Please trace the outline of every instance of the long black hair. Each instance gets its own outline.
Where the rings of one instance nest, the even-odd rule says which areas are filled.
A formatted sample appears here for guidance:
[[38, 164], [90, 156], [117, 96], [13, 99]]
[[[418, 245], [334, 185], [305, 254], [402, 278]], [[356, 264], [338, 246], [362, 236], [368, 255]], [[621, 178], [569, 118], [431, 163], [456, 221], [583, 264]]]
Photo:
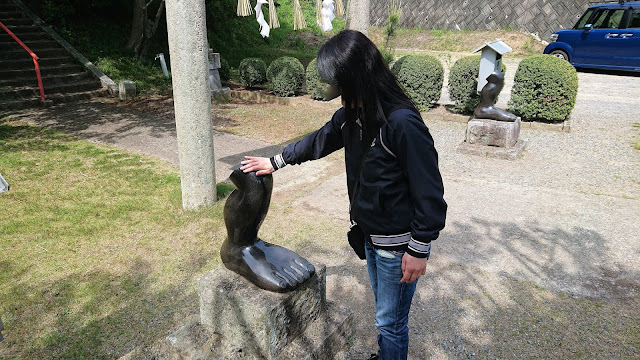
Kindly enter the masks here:
[[385, 110], [389, 111], [389, 107], [399, 108], [404, 107], [413, 109], [417, 112], [415, 106], [400, 87], [396, 78], [384, 61], [381, 54], [375, 45], [370, 39], [360, 32], [352, 30], [343, 30], [325, 43], [318, 52], [317, 65], [320, 77], [327, 82], [333, 84], [337, 83], [341, 90], [342, 99], [345, 105], [346, 118], [348, 122], [354, 122], [357, 117], [361, 119], [365, 131], [370, 137], [386, 120]]

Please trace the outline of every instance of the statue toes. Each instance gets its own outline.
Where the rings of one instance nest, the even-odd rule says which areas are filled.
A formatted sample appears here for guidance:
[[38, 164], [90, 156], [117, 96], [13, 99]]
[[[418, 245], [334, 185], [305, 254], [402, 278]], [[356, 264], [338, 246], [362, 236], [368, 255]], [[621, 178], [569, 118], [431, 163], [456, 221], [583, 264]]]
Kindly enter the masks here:
[[297, 283], [296, 279], [293, 273], [286, 268], [282, 268], [280, 273], [286, 280], [290, 288], [296, 287]]
[[289, 280], [279, 272], [275, 272], [274, 275], [274, 277], [278, 279], [278, 282], [277, 287], [280, 289], [285, 289], [289, 286], [290, 286]]
[[310, 274], [309, 277], [315, 273], [315, 267], [305, 259], [303, 258], [299, 258], [301, 259], [296, 259], [295, 262], [298, 266], [304, 269]]
[[308, 267], [296, 260], [291, 266], [295, 271], [299, 273], [303, 276], [305, 280], [310, 278], [313, 274], [313, 272], [309, 271]]

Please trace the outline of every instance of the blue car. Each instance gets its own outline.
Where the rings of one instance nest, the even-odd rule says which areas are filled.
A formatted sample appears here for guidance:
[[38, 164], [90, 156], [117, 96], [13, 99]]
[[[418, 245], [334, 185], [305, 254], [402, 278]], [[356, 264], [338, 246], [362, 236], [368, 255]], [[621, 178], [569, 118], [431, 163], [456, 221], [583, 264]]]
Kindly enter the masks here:
[[600, 4], [589, 7], [572, 29], [560, 30], [551, 35], [551, 43], [545, 48], [544, 52], [568, 61], [576, 67], [631, 71], [640, 72], [640, 1], [626, 2], [620, 1], [615, 3]]

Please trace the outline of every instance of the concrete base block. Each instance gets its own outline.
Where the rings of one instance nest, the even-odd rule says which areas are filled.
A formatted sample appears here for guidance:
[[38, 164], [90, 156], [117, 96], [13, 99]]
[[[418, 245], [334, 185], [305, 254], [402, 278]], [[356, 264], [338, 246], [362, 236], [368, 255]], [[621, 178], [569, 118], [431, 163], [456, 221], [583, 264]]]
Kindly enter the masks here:
[[465, 141], [470, 144], [477, 144], [507, 148], [512, 147], [516, 144], [519, 138], [521, 123], [521, 119], [519, 118], [514, 122], [507, 122], [485, 119], [481, 119], [471, 118], [468, 123], [466, 132]]
[[326, 311], [326, 266], [316, 267], [316, 273], [298, 289], [285, 293], [273, 293], [256, 287], [234, 272], [228, 270], [222, 266], [209, 272], [199, 280], [201, 324], [209, 328], [240, 348], [260, 354], [268, 359], [276, 359], [279, 353], [294, 339], [302, 334], [313, 321]]
[[[333, 360], [339, 357], [341, 350], [346, 348], [348, 343], [355, 335], [355, 326], [352, 312], [329, 302], [325, 311], [311, 323], [303, 333], [286, 346], [280, 353], [270, 359], [321, 360]], [[208, 327], [201, 324], [197, 319], [193, 319], [177, 331], [167, 337], [166, 343], [168, 350], [160, 356], [160, 360], [175, 360], [179, 359], [200, 360], [260, 360], [269, 359], [263, 355], [248, 350], [237, 345], [232, 341], [214, 332]]]
[[509, 160], [515, 160], [519, 158], [527, 143], [525, 140], [518, 140], [514, 146], [507, 148], [504, 147], [490, 146], [479, 144], [470, 144], [466, 142], [462, 142], [458, 147], [458, 152], [466, 154]]
[[246, 359], [307, 359], [312, 360], [321, 359], [332, 360], [354, 335], [355, 327], [351, 311], [326, 302], [326, 266], [316, 266], [316, 273], [304, 284], [294, 291], [280, 294], [263, 290], [251, 284], [245, 279], [221, 266], [211, 271], [201, 278], [198, 283], [200, 295], [200, 318], [191, 321], [167, 338], [167, 343], [170, 349], [167, 359], [199, 359], [216, 360], [241, 358]]
[[123, 80], [119, 82], [119, 99], [124, 101], [133, 99], [136, 95], [136, 82], [127, 80]]
[[223, 98], [226, 99], [230, 99], [231, 97], [231, 92], [230, 88], [226, 87], [225, 87], [215, 90], [211, 90], [211, 94], [213, 99], [219, 99]]

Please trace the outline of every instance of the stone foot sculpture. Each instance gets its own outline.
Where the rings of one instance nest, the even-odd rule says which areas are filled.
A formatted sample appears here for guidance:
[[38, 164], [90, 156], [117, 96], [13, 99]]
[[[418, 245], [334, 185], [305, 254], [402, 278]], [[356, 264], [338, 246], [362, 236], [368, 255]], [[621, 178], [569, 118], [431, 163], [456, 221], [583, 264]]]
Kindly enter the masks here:
[[482, 89], [480, 96], [480, 103], [474, 111], [474, 117], [481, 119], [490, 119], [500, 121], [512, 122], [516, 121], [517, 116], [506, 111], [495, 107], [494, 105], [498, 96], [504, 85], [504, 78], [502, 74], [494, 72], [487, 77], [487, 84]]
[[228, 235], [220, 250], [220, 256], [226, 268], [239, 274], [257, 286], [263, 289], [276, 292], [286, 292], [294, 289], [310, 278], [315, 273], [315, 268], [306, 260], [294, 252], [283, 247], [265, 242], [258, 238], [258, 231], [268, 211], [273, 184], [273, 180], [271, 175], [257, 177], [255, 172], [245, 174], [239, 169], [235, 169], [230, 177], [237, 189], [233, 191], [225, 203], [224, 212], [224, 218]]

